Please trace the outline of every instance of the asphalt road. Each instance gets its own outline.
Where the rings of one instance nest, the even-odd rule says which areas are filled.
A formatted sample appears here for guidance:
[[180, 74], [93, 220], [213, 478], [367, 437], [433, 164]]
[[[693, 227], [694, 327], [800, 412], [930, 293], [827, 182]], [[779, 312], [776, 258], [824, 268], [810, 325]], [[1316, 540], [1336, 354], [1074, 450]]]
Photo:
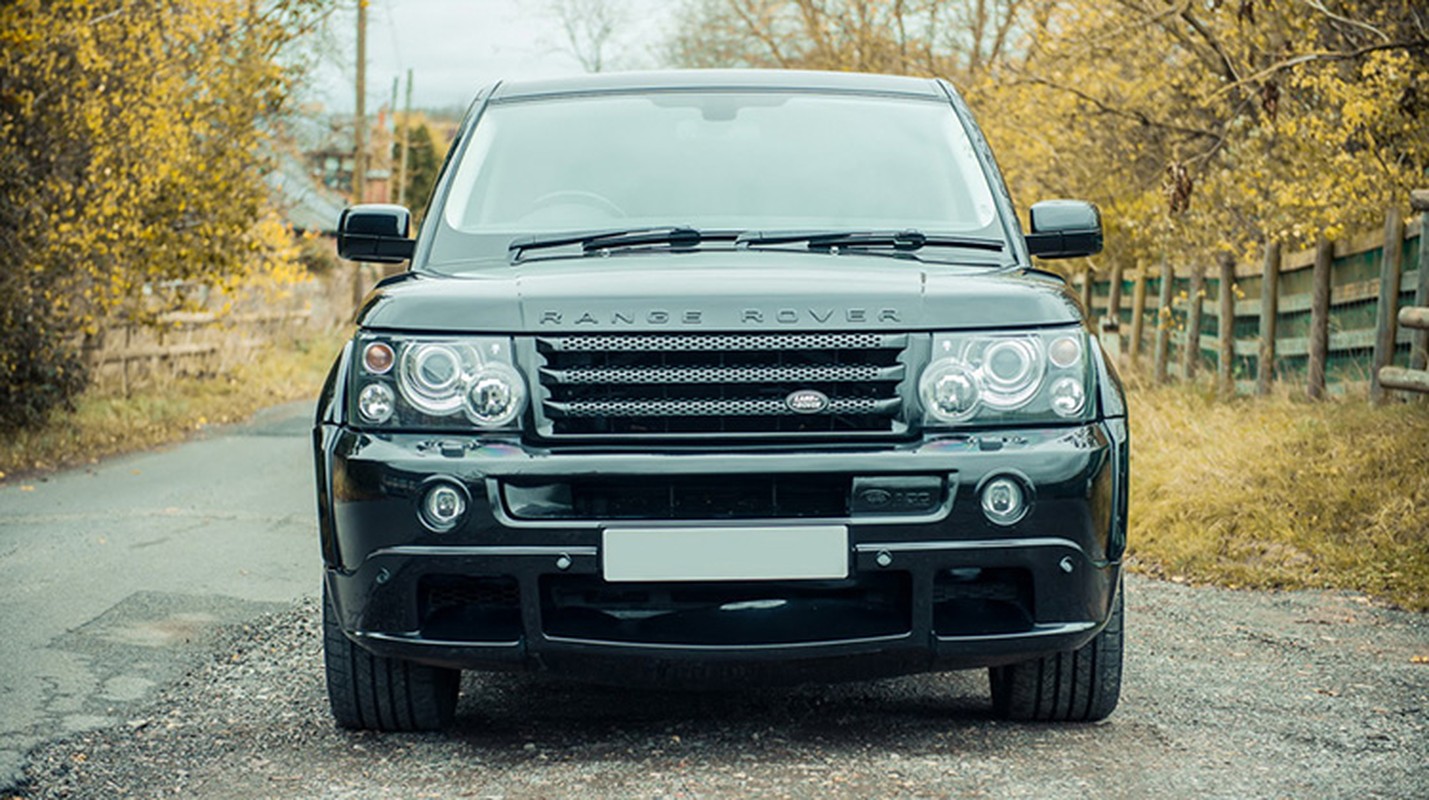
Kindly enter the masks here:
[[29, 798], [176, 797], [227, 800], [255, 798], [774, 797], [1429, 797], [1429, 663], [1429, 617], [1379, 608], [1357, 594], [1320, 592], [1264, 593], [1191, 587], [1133, 577], [1128, 583], [1127, 674], [1121, 708], [1105, 724], [1052, 726], [1011, 724], [991, 719], [981, 671], [834, 686], [718, 693], [661, 693], [572, 685], [529, 676], [466, 676], [456, 727], [442, 734], [397, 736], [338, 732], [326, 714], [314, 593], [317, 571], [303, 409], [290, 407], [197, 442], [53, 478], [28, 492], [0, 487], [0, 563], [9, 579], [0, 585], [0, 748], [20, 781], [9, 793]]
[[311, 457], [306, 449], [312, 404], [298, 403], [264, 411], [247, 425], [224, 428], [177, 447], [110, 460], [92, 468], [0, 485], [0, 670], [0, 789], [18, 780], [25, 750], [56, 736], [119, 723], [159, 687], [181, 675], [203, 655], [206, 638], [224, 624], [240, 622], [315, 594], [319, 586], [320, 563], [315, 539]]

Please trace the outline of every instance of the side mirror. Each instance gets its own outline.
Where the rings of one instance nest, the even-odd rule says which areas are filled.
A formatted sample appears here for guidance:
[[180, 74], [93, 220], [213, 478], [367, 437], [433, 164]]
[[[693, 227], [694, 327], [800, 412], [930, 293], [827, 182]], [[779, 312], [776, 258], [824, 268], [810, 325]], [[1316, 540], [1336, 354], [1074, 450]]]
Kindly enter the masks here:
[[1034, 203], [1029, 212], [1031, 232], [1024, 237], [1031, 255], [1049, 259], [1089, 256], [1101, 252], [1103, 245], [1103, 233], [1098, 208], [1092, 203], [1074, 200], [1050, 200]]
[[337, 241], [338, 253], [341, 258], [356, 261], [384, 263], [398, 263], [412, 258], [415, 241], [409, 238], [411, 218], [409, 210], [402, 206], [386, 204], [363, 204], [344, 209], [338, 224]]

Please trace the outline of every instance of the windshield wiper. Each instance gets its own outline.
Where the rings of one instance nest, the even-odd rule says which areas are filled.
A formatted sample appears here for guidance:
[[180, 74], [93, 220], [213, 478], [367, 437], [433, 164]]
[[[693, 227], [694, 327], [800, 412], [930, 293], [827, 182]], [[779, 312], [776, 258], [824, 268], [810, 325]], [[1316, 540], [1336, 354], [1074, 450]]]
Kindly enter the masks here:
[[512, 259], [517, 261], [526, 251], [579, 245], [585, 253], [621, 248], [654, 245], [666, 245], [676, 248], [692, 248], [708, 241], [735, 241], [739, 233], [730, 231], [703, 231], [687, 226], [666, 226], [620, 229], [550, 236], [531, 236], [512, 241], [507, 247]]
[[945, 247], [984, 250], [999, 252], [1005, 249], [1005, 243], [999, 239], [931, 234], [912, 229], [901, 231], [802, 231], [766, 233], [762, 232], [746, 232], [736, 239], [735, 248], [745, 247], [803, 243], [811, 250], [831, 250], [835, 248], [864, 248], [883, 247], [905, 252], [915, 251], [927, 247]]

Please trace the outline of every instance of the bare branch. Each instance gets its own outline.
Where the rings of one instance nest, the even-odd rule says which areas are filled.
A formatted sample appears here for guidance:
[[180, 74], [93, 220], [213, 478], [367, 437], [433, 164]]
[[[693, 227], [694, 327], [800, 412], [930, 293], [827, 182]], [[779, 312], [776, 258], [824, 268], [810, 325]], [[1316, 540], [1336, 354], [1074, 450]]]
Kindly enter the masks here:
[[1363, 47], [1348, 51], [1324, 51], [1308, 53], [1283, 60], [1232, 84], [1225, 86], [1216, 92], [1213, 97], [1246, 85], [1256, 83], [1269, 76], [1308, 63], [1319, 61], [1353, 60], [1374, 52], [1390, 50], [1407, 50], [1411, 51], [1429, 47], [1429, 39], [1420, 39], [1415, 41], [1385, 43]]
[[548, 0], [550, 11], [560, 22], [567, 41], [566, 51], [575, 58], [587, 72], [601, 72], [607, 66], [606, 49], [615, 33], [626, 18], [625, 10], [618, 0]]
[[1143, 110], [1118, 108], [1077, 88], [1066, 86], [1038, 76], [1026, 76], [1016, 83], [1030, 83], [1047, 87], [1070, 94], [1094, 106], [1102, 112], [1135, 121], [1142, 125], [1189, 136], [1219, 140], [1223, 139], [1223, 134], [1204, 129], [1188, 127], [1154, 119]]
[[729, 5], [755, 39], [764, 44], [779, 67], [788, 69], [791, 65], [790, 61], [785, 56], [772, 32], [756, 23], [752, 15], [752, 9], [748, 8], [745, 3], [740, 0], [729, 0]]
[[1240, 82], [1240, 78], [1229, 56], [1220, 42], [1204, 25], [1191, 14], [1188, 5], [1178, 15], [1188, 23], [1216, 54], [1219, 60], [1221, 69], [1228, 80], [1234, 83]]
[[1351, 19], [1335, 13], [1328, 9], [1318, 0], [1301, 0], [1307, 5], [1335, 21], [1354, 27], [1360, 28], [1377, 36], [1384, 42], [1391, 42], [1391, 37], [1382, 30], [1362, 21]]

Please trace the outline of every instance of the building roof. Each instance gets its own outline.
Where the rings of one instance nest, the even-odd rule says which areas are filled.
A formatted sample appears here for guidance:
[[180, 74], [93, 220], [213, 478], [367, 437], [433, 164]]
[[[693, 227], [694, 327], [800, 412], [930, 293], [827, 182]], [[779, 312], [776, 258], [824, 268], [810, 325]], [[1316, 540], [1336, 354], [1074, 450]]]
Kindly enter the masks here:
[[339, 218], [347, 202], [345, 197], [315, 180], [309, 175], [303, 163], [295, 157], [284, 154], [277, 157], [277, 167], [268, 175], [267, 180], [285, 221], [297, 230], [335, 233]]

